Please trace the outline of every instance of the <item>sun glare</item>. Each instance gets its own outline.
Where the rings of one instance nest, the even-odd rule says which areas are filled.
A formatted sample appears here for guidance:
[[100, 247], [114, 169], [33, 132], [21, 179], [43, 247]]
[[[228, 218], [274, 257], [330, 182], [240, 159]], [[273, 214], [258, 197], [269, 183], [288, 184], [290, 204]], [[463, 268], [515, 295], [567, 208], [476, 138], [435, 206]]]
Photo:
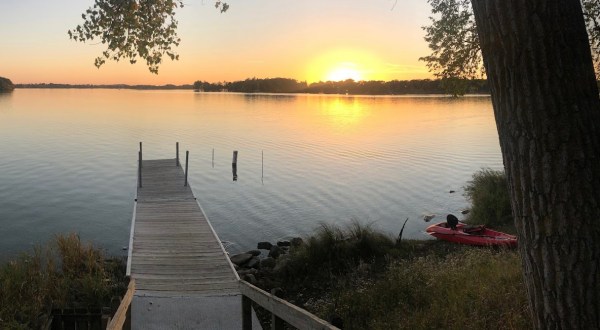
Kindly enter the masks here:
[[349, 79], [356, 81], [362, 80], [362, 76], [360, 72], [356, 69], [356, 65], [352, 63], [343, 63], [329, 71], [326, 77], [327, 80], [332, 81], [341, 81]]
[[386, 78], [382, 62], [374, 55], [369, 52], [363, 50], [349, 49], [336, 49], [332, 50], [327, 50], [313, 59], [308, 65], [306, 75], [308, 82], [325, 81], [341, 81], [351, 79], [357, 81], [378, 79], [385, 80]]

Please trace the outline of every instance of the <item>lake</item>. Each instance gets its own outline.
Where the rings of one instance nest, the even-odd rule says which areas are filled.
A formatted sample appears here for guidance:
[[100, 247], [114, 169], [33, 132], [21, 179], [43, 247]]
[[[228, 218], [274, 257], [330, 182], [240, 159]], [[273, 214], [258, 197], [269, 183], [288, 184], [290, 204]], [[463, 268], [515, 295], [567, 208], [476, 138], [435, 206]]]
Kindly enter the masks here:
[[[85, 241], [92, 241], [112, 254], [125, 255], [135, 196], [139, 141], [143, 142], [144, 159], [175, 158], [175, 143], [179, 141], [182, 158], [190, 151], [189, 175], [193, 191], [220, 237], [235, 252], [256, 247], [257, 241], [272, 241], [310, 234], [322, 223], [346, 224], [356, 220], [396, 236], [407, 217], [405, 237], [426, 239], [424, 214], [438, 214], [432, 221], [444, 220], [447, 213], [459, 214], [470, 205], [463, 195], [463, 187], [475, 171], [485, 167], [502, 169], [502, 160], [490, 97], [387, 96], [238, 94], [232, 93], [195, 93], [191, 91], [153, 91], [85, 89], [19, 89], [10, 94], [0, 94], [0, 260], [4, 260], [50, 239], [57, 233], [77, 232]], [[238, 150], [237, 181], [232, 180], [232, 153]]]

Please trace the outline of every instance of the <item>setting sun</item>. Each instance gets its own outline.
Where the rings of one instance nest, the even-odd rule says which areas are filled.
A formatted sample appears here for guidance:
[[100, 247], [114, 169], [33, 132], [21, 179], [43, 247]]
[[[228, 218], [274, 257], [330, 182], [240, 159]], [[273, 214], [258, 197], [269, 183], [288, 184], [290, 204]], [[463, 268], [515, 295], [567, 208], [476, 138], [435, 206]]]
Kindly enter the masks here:
[[326, 79], [330, 81], [341, 81], [349, 79], [356, 81], [362, 80], [362, 76], [360, 72], [356, 69], [356, 65], [353, 63], [342, 63], [332, 69], [327, 75]]
[[371, 53], [363, 50], [351, 49], [336, 49], [326, 51], [314, 59], [308, 64], [307, 71], [307, 79], [309, 82], [324, 81], [340, 81], [350, 79], [357, 81], [379, 79], [384, 80], [388, 78], [382, 62], [378, 57]]

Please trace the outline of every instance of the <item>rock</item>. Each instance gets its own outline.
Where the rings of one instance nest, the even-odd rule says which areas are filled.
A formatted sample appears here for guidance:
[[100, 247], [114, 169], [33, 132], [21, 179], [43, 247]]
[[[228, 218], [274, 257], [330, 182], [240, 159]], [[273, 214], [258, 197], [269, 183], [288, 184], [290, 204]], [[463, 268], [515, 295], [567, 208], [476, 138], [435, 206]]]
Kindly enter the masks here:
[[260, 268], [271, 268], [275, 267], [276, 263], [275, 259], [271, 257], [267, 257], [267, 258], [261, 260], [260, 263]]
[[303, 239], [299, 237], [294, 237], [296, 238], [292, 238], [291, 242], [291, 246], [293, 247], [297, 247], [303, 245], [304, 243]]
[[469, 209], [465, 209], [461, 211], [461, 214], [465, 215], [469, 213], [471, 211]]
[[248, 268], [258, 268], [260, 264], [260, 259], [256, 257], [252, 257], [247, 263], [245, 266]]
[[274, 272], [278, 272], [282, 270], [286, 266], [289, 261], [289, 255], [282, 255], [277, 261], [275, 266], [273, 269]]
[[269, 242], [259, 242], [257, 245], [257, 249], [269, 250], [271, 249], [273, 245]]
[[455, 191], [454, 190], [450, 190], [449, 193], [455, 193]]
[[238, 271], [237, 272], [239, 276], [243, 277], [245, 275], [250, 274], [254, 275], [258, 273], [258, 270], [253, 268], [249, 268], [251, 269], [242, 269]]
[[261, 252], [260, 250], [252, 250], [245, 252], [248, 254], [252, 254], [254, 256], [258, 256], [262, 253]]
[[243, 265], [244, 264], [250, 260], [253, 256], [252, 254], [244, 253], [240, 254], [238, 254], [230, 257], [231, 262], [239, 266]]
[[427, 214], [429, 215], [425, 215], [423, 219], [426, 222], [428, 222], [432, 220], [436, 215], [434, 214]]
[[256, 282], [256, 277], [252, 274], [247, 274], [242, 277], [243, 280], [252, 284], [255, 284]]
[[277, 259], [282, 253], [282, 249], [278, 246], [272, 246], [268, 255], [268, 257], [273, 257], [271, 258]]
[[287, 247], [291, 246], [291, 245], [290, 241], [289, 241], [283, 240], [285, 241], [279, 241], [277, 242], [277, 246], [282, 247]]

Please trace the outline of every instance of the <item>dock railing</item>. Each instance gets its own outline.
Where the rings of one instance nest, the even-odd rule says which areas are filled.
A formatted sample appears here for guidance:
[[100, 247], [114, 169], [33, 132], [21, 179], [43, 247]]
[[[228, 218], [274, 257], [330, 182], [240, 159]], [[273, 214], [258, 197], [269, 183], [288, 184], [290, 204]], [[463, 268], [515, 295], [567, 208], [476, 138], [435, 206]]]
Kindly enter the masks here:
[[129, 284], [128, 289], [119, 306], [115, 314], [109, 323], [106, 329], [109, 330], [122, 330], [120, 329], [131, 330], [131, 304], [135, 290], [135, 280], [131, 279]]
[[332, 330], [339, 329], [305, 310], [296, 306], [261, 289], [241, 279], [239, 282], [242, 295], [242, 322], [243, 330], [248, 330], [252, 329], [252, 319], [251, 315], [252, 311], [251, 304], [252, 301], [268, 311], [272, 314], [271, 329], [276, 330], [284, 329], [284, 322], [297, 328], [309, 330], [324, 329]]

